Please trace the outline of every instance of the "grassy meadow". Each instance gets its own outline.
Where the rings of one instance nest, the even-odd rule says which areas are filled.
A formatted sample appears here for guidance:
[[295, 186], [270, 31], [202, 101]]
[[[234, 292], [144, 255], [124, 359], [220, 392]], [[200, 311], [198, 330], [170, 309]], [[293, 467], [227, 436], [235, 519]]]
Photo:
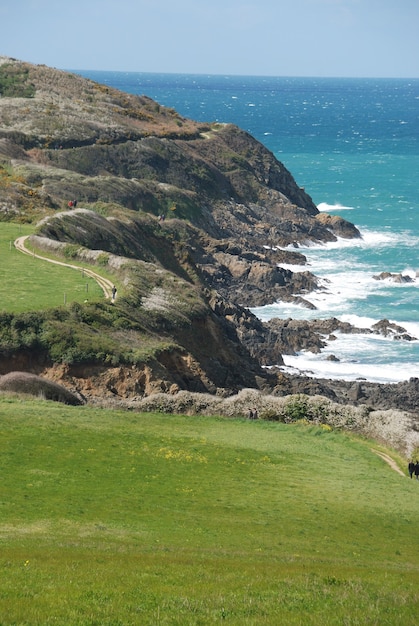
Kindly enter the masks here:
[[34, 229], [30, 225], [0, 222], [0, 273], [1, 295], [0, 310], [15, 313], [52, 308], [73, 302], [81, 303], [85, 300], [103, 300], [103, 293], [95, 280], [76, 270], [60, 266], [23, 254], [15, 249], [13, 243], [18, 237], [32, 233]]
[[120, 626], [169, 624], [178, 626], [215, 624], [248, 625], [311, 625], [416, 624], [419, 598], [419, 483], [396, 473], [370, 449], [374, 443], [325, 427], [235, 419], [135, 413], [86, 407], [69, 407], [53, 403], [0, 396], [0, 625]]

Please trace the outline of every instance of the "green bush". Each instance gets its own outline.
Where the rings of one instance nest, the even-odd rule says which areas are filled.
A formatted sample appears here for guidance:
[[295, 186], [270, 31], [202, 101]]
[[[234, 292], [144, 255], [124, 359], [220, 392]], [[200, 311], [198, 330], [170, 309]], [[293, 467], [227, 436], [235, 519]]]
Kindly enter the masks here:
[[80, 248], [78, 245], [72, 244], [67, 244], [63, 249], [63, 253], [65, 257], [69, 259], [73, 259], [77, 257]]
[[309, 419], [309, 412], [308, 401], [307, 396], [299, 395], [297, 396], [291, 396], [291, 397], [285, 406], [285, 421], [292, 422], [304, 419]]
[[12, 63], [7, 63], [0, 66], [0, 95], [4, 97], [15, 97], [32, 98], [35, 94], [35, 89], [34, 85], [28, 82], [29, 71], [20, 65], [16, 65]]
[[99, 266], [100, 266], [104, 267], [108, 265], [109, 261], [109, 254], [105, 253], [101, 253], [97, 256], [96, 261]]

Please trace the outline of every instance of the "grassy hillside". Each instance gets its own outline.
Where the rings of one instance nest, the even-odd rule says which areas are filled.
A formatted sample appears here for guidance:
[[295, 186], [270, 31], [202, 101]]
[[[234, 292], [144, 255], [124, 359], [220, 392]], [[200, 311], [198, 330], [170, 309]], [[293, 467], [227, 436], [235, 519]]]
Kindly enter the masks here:
[[80, 272], [55, 265], [23, 254], [15, 249], [13, 245], [14, 240], [23, 235], [29, 234], [35, 230], [31, 226], [0, 222], [0, 282], [2, 286], [2, 297], [0, 305], [0, 310], [15, 313], [19, 313], [27, 311], [42, 310], [73, 302], [81, 303], [85, 300], [103, 300], [103, 292], [93, 279]]
[[247, 420], [141, 414], [72, 407], [0, 397], [1, 516], [0, 623], [4, 625], [104, 625], [172, 624], [187, 625], [228, 623], [236, 625], [281, 624], [416, 624], [419, 593], [419, 531], [416, 523], [419, 511], [419, 484], [397, 474], [371, 450], [370, 443], [329, 429]]

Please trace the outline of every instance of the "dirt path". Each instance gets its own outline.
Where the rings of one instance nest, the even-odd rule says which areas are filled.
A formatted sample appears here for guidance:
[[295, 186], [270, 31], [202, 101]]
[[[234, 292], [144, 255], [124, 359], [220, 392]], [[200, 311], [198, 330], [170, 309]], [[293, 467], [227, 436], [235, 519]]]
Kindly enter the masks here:
[[81, 271], [86, 275], [94, 279], [104, 292], [105, 297], [112, 300], [112, 295], [113, 283], [109, 280], [105, 278], [93, 271], [79, 266], [48, 258], [35, 253], [27, 249], [25, 245], [28, 236], [22, 236], [15, 240], [14, 245], [17, 250], [21, 252], [37, 258], [54, 264], [64, 266], [76, 270]]
[[403, 471], [399, 468], [395, 461], [388, 455], [382, 452], [375, 449], [371, 449], [372, 453], [373, 452], [382, 458], [385, 462], [389, 464], [392, 469], [401, 475], [405, 477], [406, 476]]

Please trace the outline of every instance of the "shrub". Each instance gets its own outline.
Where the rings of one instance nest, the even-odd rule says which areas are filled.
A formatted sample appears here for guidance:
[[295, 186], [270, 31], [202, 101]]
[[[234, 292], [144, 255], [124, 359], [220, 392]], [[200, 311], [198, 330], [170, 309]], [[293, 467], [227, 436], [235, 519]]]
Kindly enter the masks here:
[[0, 68], [0, 96], [7, 97], [17, 97], [30, 98], [35, 95], [35, 89], [34, 85], [28, 82], [29, 71], [20, 65], [16, 65], [12, 63], [4, 63]]
[[308, 403], [307, 397], [302, 395], [296, 396], [291, 396], [287, 403], [285, 407], [285, 421], [293, 422], [307, 418], [309, 414]]
[[63, 253], [66, 258], [71, 259], [77, 258], [79, 250], [79, 246], [74, 244], [67, 244], [63, 249]]
[[141, 411], [161, 411], [169, 413], [183, 413], [195, 415], [218, 415], [226, 417], [247, 417], [249, 407], [257, 407], [261, 419], [282, 422], [297, 422], [305, 424], [315, 424], [320, 426], [319, 434], [337, 429], [352, 430], [390, 445], [410, 457], [414, 453], [419, 459], [419, 433], [415, 429], [415, 423], [411, 415], [398, 411], [373, 411], [368, 407], [337, 404], [322, 396], [306, 396], [302, 394], [282, 397], [266, 395], [255, 389], [243, 389], [236, 395], [225, 397], [182, 391], [172, 395], [161, 393], [147, 397], [130, 405], [131, 408]]
[[99, 266], [100, 266], [104, 267], [108, 265], [109, 261], [109, 254], [105, 253], [101, 253], [97, 256], [96, 261]]
[[71, 405], [80, 405], [84, 403], [79, 396], [71, 392], [61, 385], [43, 378], [39, 376], [25, 372], [10, 372], [0, 378], [0, 392], [9, 392], [26, 394], [44, 399], [56, 401]]

